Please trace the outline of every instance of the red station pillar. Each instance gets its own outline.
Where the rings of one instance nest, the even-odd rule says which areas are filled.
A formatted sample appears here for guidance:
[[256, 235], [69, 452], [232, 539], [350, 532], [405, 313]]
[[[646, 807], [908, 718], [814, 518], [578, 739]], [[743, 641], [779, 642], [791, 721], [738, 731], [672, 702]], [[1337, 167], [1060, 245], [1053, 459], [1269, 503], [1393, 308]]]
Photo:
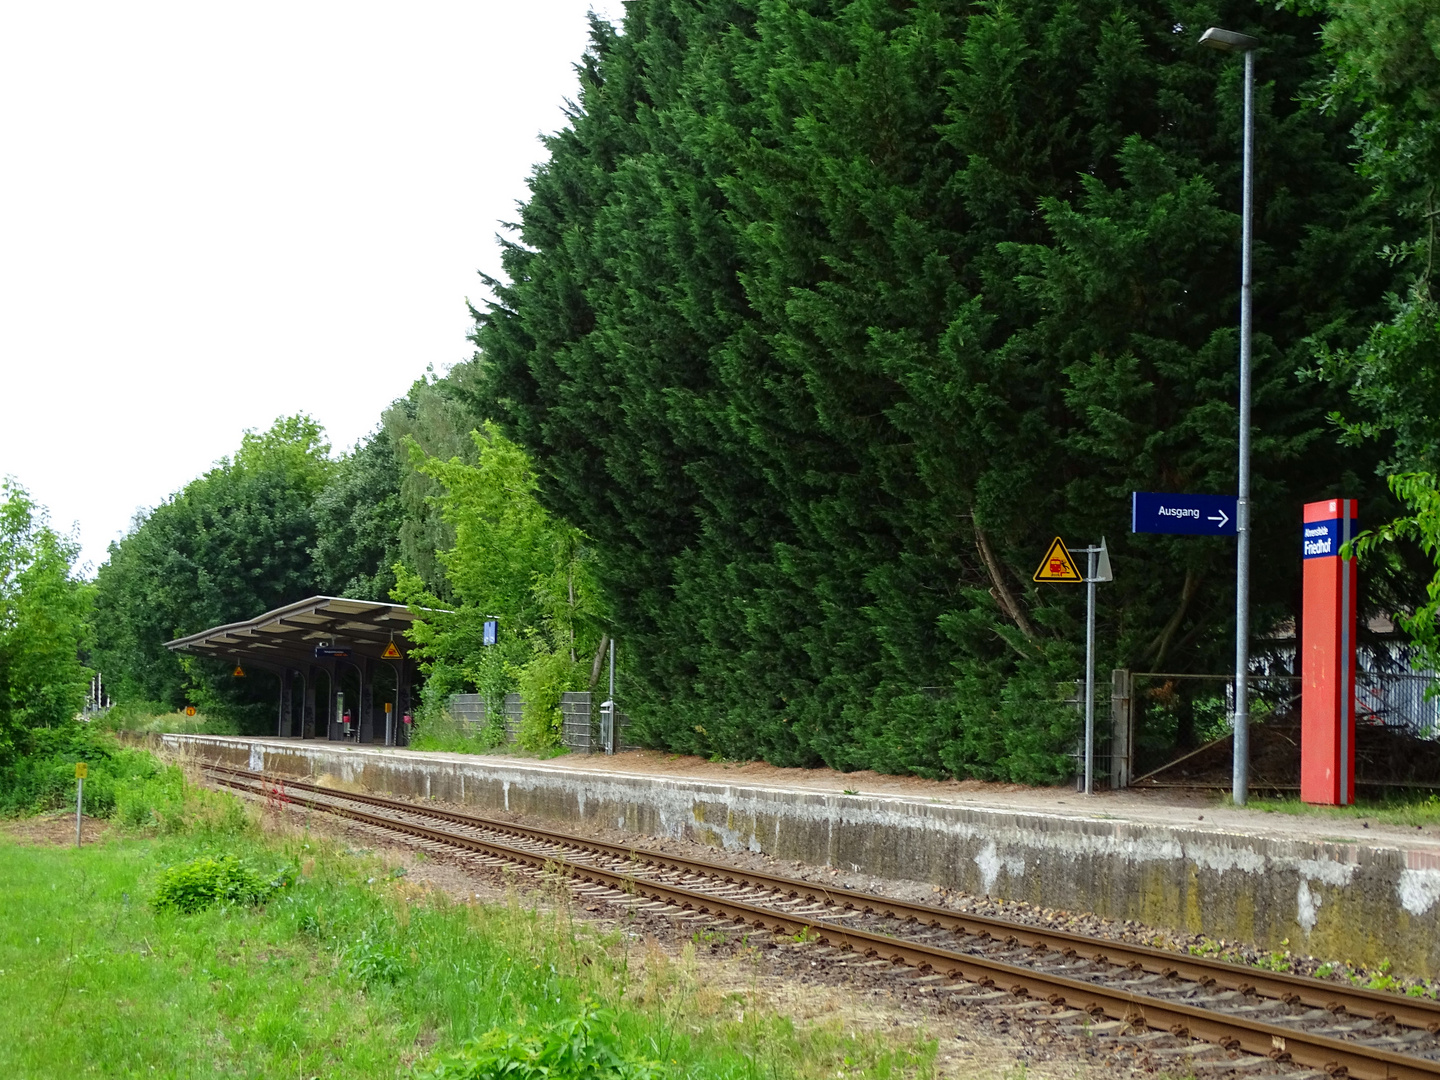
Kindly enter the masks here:
[[1330, 499], [1303, 506], [1303, 593], [1301, 735], [1301, 799], [1310, 804], [1349, 805], [1354, 803], [1356, 626], [1357, 570], [1355, 560], [1341, 558], [1341, 547], [1358, 532], [1358, 502], [1352, 499]]

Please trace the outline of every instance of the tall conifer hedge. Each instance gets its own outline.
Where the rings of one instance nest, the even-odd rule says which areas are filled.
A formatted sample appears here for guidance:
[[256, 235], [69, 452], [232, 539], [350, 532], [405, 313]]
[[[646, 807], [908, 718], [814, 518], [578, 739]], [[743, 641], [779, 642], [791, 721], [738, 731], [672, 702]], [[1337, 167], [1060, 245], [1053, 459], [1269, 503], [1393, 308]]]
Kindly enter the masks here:
[[1076, 718], [1055, 687], [1080, 673], [1081, 590], [1031, 585], [1030, 574], [1054, 534], [1079, 544], [1108, 537], [1117, 578], [1101, 590], [1101, 661], [1151, 670], [1227, 671], [1232, 654], [1233, 541], [1128, 535], [1130, 490], [1233, 492], [1235, 480], [1240, 63], [1195, 45], [1212, 23], [1260, 35], [1256, 352], [1256, 626], [1272, 626], [1291, 612], [1299, 571], [1294, 535], [1299, 503], [1337, 491], [1371, 497], [1373, 464], [1339, 448], [1326, 420], [1334, 391], [1302, 376], [1317, 339], [1344, 347], [1377, 315], [1385, 267], [1370, 256], [1385, 240], [1349, 162], [1347, 115], [1321, 115], [1300, 100], [1321, 74], [1313, 21], [1242, 0], [960, 3], [631, 0], [619, 30], [597, 22], [570, 125], [550, 140], [490, 308], [478, 318], [488, 408], [537, 459], [547, 504], [594, 539], [628, 668], [626, 703], [641, 737], [678, 750], [804, 764], [1037, 781], [1064, 774]]

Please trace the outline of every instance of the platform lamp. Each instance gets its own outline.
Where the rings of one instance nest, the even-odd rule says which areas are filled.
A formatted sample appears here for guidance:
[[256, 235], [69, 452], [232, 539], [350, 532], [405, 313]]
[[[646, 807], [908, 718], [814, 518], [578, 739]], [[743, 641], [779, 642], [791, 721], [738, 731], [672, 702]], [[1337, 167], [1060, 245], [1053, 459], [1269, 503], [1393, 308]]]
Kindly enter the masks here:
[[1254, 113], [1253, 102], [1254, 54], [1260, 43], [1258, 38], [1213, 26], [1203, 33], [1199, 44], [1225, 52], [1244, 54], [1244, 111], [1243, 122], [1241, 278], [1238, 481], [1236, 522], [1237, 542], [1235, 712], [1233, 726], [1232, 798], [1236, 805], [1245, 805], [1248, 799], [1249, 748], [1248, 681], [1249, 651], [1250, 475], [1252, 288], [1252, 256]]

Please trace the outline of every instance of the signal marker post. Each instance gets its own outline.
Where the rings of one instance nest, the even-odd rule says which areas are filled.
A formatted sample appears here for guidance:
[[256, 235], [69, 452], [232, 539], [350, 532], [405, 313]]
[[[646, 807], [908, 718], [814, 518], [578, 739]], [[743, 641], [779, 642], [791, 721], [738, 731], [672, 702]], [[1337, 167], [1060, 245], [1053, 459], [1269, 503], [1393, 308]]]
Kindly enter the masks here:
[[1076, 549], [1087, 553], [1087, 572], [1083, 578], [1077, 569], [1072, 554], [1060, 537], [1056, 537], [1033, 577], [1037, 583], [1085, 583], [1087, 588], [1086, 633], [1085, 712], [1084, 792], [1093, 796], [1094, 748], [1095, 621], [1096, 584], [1113, 580], [1113, 574], [1104, 537], [1099, 545]]
[[83, 783], [88, 771], [88, 763], [81, 762], [75, 764], [75, 773], [77, 781], [76, 837], [76, 843], [77, 847], [81, 846], [82, 812], [83, 804]]

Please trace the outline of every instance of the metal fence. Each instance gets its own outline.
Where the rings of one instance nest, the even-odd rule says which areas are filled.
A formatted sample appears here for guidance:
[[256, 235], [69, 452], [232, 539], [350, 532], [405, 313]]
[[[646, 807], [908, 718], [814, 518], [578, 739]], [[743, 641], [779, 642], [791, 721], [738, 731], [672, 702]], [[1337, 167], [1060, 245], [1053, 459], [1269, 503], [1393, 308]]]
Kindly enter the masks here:
[[[591, 692], [566, 692], [561, 695], [560, 708], [562, 716], [561, 741], [566, 748], [576, 752], [602, 752], [604, 748], [601, 711], [601, 704]], [[476, 694], [454, 694], [448, 701], [447, 710], [454, 720], [480, 728], [486, 724], [487, 710], [483, 696]], [[507, 743], [517, 743], [523, 707], [520, 695], [511, 693], [504, 698], [505, 735]], [[632, 748], [625, 736], [629, 718], [625, 713], [616, 713], [614, 718], [616, 730], [615, 751]]]
[[[1228, 738], [1232, 728], [1235, 701], [1233, 675], [1112, 671], [1108, 725], [1096, 719], [1096, 785], [1126, 787], [1131, 780], [1187, 758]], [[1415, 765], [1440, 754], [1440, 682], [1435, 673], [1393, 669], [1362, 655], [1356, 675], [1356, 723], [1359, 734], [1382, 730], [1416, 748]], [[1269, 770], [1271, 787], [1292, 787], [1299, 779], [1283, 775], [1294, 769], [1289, 760], [1297, 753], [1303, 681], [1272, 657], [1260, 659], [1248, 679], [1251, 720], [1271, 737], [1261, 746], [1252, 741], [1252, 754], [1263, 753], [1267, 744], [1270, 761], [1251, 762], [1254, 767]], [[1431, 768], [1401, 769], [1405, 777], [1380, 775], [1396, 765], [1381, 766], [1383, 754], [1370, 757], [1378, 770], [1368, 783], [1409, 783]], [[1071, 700], [1083, 712], [1083, 690], [1078, 689]], [[1105, 717], [1104, 702], [1096, 700], [1096, 718]], [[1393, 738], [1388, 753], [1396, 754]], [[1083, 749], [1077, 752], [1077, 772]]]
[[1435, 691], [1440, 684], [1434, 672], [1404, 672], [1360, 669], [1356, 675], [1356, 723], [1378, 724], [1428, 741], [1440, 739], [1440, 698]]

